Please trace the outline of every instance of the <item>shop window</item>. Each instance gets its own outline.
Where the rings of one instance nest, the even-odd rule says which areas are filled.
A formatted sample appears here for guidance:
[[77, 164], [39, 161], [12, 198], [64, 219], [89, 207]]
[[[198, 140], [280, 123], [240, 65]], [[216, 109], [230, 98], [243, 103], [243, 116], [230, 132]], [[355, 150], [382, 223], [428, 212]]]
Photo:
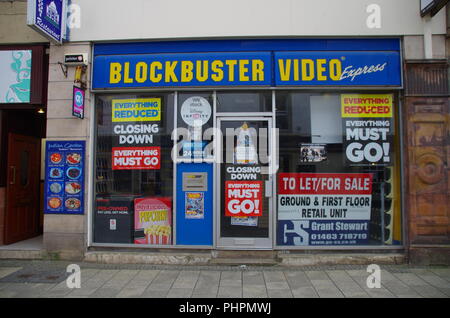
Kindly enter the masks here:
[[279, 167], [277, 181], [277, 246], [334, 246], [401, 245], [401, 214], [399, 188], [398, 151], [396, 128], [396, 104], [395, 93], [307, 93], [279, 91], [276, 96], [276, 119], [279, 130]]
[[217, 113], [247, 113], [268, 112], [272, 112], [272, 95], [270, 91], [254, 92], [244, 91], [246, 92], [217, 92]]
[[159, 245], [172, 245], [173, 173], [173, 162], [171, 158], [172, 142], [174, 98], [173, 94], [146, 94], [144, 95], [97, 95], [96, 100], [96, 122], [95, 195], [93, 223], [94, 243], [113, 243]]

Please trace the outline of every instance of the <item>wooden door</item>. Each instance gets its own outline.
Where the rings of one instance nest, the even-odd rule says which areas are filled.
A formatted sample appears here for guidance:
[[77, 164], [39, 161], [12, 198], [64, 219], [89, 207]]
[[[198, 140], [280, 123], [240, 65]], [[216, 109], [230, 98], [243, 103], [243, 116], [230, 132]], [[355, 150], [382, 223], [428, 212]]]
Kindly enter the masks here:
[[39, 182], [40, 160], [40, 139], [33, 137], [14, 134], [10, 133], [8, 136], [8, 151], [6, 201], [5, 230], [5, 243], [8, 244], [34, 237], [38, 234], [39, 224]]

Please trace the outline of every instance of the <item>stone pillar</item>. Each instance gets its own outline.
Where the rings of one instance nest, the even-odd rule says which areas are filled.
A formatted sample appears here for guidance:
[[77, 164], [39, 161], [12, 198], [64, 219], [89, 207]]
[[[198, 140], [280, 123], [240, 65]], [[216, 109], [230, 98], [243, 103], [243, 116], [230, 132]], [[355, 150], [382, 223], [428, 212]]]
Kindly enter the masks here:
[[[52, 140], [70, 139], [75, 140], [86, 140], [85, 176], [84, 215], [65, 215], [45, 214], [44, 219], [44, 248], [50, 257], [58, 259], [83, 259], [87, 244], [87, 209], [89, 205], [88, 180], [89, 172], [90, 122], [90, 105], [91, 101], [89, 89], [86, 91], [85, 110], [84, 119], [79, 119], [72, 116], [72, 90], [74, 82], [75, 67], [68, 67], [67, 79], [58, 63], [64, 61], [64, 54], [75, 53], [87, 53], [90, 58], [91, 48], [90, 43], [70, 43], [62, 46], [51, 45], [50, 50], [48, 94], [47, 117], [47, 139]], [[90, 80], [91, 65], [88, 65], [86, 79]], [[87, 82], [87, 89], [91, 84]]]

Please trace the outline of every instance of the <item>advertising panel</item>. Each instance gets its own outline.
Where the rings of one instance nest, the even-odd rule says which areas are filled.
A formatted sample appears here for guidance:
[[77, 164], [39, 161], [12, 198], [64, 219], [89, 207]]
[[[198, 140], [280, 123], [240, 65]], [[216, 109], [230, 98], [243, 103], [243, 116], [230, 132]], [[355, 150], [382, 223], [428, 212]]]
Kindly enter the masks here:
[[45, 160], [46, 164], [45, 175], [45, 203], [44, 212], [50, 214], [50, 213], [67, 214], [84, 214], [84, 181], [85, 141], [46, 141], [46, 156]]
[[204, 192], [185, 192], [185, 218], [188, 219], [204, 219]]
[[392, 165], [393, 127], [393, 94], [341, 94], [341, 111], [343, 124], [344, 140], [343, 144], [345, 156], [346, 165]]
[[8, 50], [0, 51], [0, 103], [30, 103], [31, 82], [32, 50]]
[[28, 0], [27, 15], [27, 24], [49, 39], [60, 44], [65, 38], [66, 30], [67, 0]]
[[94, 220], [94, 242], [99, 243], [125, 243], [132, 244], [134, 239], [133, 237], [134, 229], [134, 196], [106, 196], [104, 197], [97, 197], [96, 200]]
[[372, 197], [372, 174], [364, 173], [335, 174], [331, 173], [280, 173], [278, 180], [278, 245], [346, 245], [367, 244], [368, 236]]
[[162, 245], [171, 245], [172, 229], [172, 222], [171, 199], [167, 197], [165, 198], [138, 198], [134, 200], [135, 222], [135, 238], [134, 243], [137, 244]]
[[78, 118], [82, 119], [84, 118], [85, 98], [85, 89], [84, 89], [74, 86], [73, 89], [72, 113], [72, 115]]

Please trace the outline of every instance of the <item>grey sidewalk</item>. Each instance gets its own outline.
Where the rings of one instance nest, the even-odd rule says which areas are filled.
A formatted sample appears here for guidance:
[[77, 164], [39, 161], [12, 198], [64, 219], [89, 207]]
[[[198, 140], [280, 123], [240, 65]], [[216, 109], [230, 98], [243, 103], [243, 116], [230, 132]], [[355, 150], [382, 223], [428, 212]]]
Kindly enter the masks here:
[[68, 289], [66, 281], [68, 274], [65, 268], [71, 263], [65, 262], [0, 260], [0, 298], [15, 297], [108, 297], [191, 298], [320, 298], [369, 298], [373, 297], [404, 298], [408, 297], [429, 298], [450, 298], [450, 267], [417, 267], [405, 265], [381, 265], [381, 288], [368, 289], [366, 281], [369, 275], [366, 266], [345, 265], [295, 268], [279, 267], [182, 266], [122, 265], [107, 265], [88, 263], [78, 263], [81, 269], [81, 289]]

